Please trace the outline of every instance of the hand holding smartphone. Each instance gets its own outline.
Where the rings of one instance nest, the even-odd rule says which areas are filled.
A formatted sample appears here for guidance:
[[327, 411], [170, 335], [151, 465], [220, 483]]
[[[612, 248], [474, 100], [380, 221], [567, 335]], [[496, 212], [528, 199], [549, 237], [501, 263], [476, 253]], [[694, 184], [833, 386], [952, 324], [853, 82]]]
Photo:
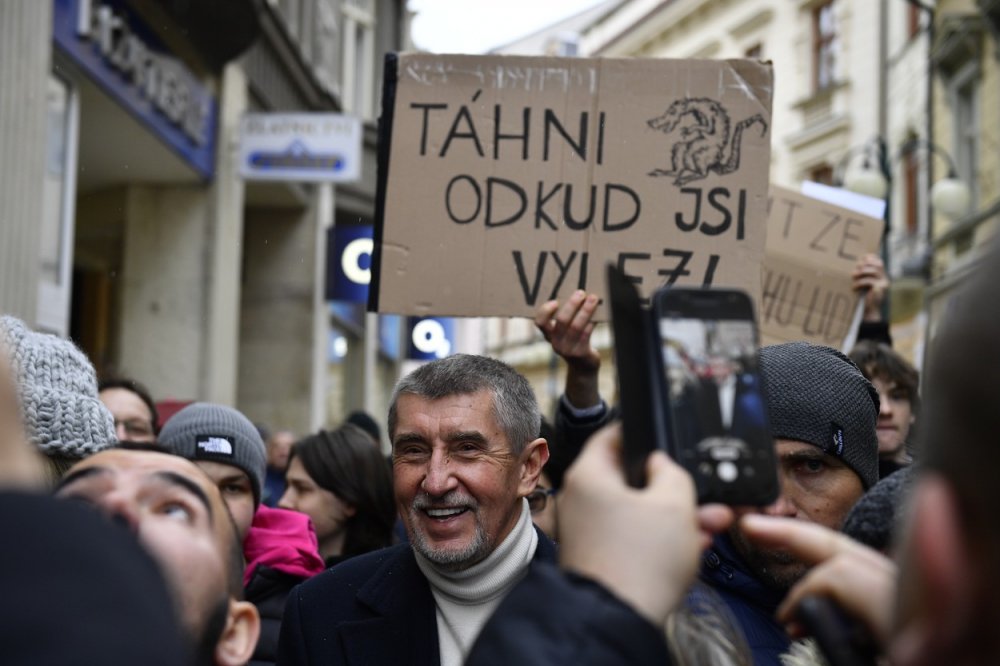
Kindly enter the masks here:
[[651, 449], [661, 448], [690, 473], [695, 482], [699, 503], [762, 506], [774, 501], [779, 491], [773, 442], [769, 430], [762, 379], [757, 370], [757, 335], [752, 303], [746, 294], [737, 290], [665, 288], [653, 294], [651, 312], [642, 309], [636, 289], [622, 273], [609, 264], [608, 279], [622, 415], [627, 479], [635, 486], [643, 485], [642, 466]]

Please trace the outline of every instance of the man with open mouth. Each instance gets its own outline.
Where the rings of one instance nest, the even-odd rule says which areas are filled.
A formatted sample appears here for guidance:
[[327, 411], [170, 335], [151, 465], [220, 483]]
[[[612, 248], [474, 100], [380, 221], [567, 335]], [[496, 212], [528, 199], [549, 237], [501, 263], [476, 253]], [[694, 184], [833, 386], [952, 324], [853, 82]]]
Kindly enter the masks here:
[[502, 362], [482, 356], [458, 355], [424, 365], [397, 383], [389, 409], [388, 430], [391, 438], [396, 502], [410, 542], [350, 559], [296, 588], [287, 604], [279, 649], [279, 664], [420, 664], [452, 666], [462, 663], [490, 614], [535, 561], [555, 560], [555, 545], [533, 525], [526, 498], [534, 489], [549, 454], [546, 440], [539, 437], [541, 418], [535, 397], [527, 380]]

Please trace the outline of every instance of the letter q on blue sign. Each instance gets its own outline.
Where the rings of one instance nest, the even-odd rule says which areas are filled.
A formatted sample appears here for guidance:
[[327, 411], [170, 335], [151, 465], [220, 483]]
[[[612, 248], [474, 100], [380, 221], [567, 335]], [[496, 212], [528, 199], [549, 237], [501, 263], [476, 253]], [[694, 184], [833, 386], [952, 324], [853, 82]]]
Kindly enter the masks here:
[[333, 277], [328, 289], [328, 300], [335, 300], [355, 302], [367, 302], [369, 284], [371, 280], [372, 255], [374, 248], [372, 225], [345, 225], [333, 228], [333, 246], [328, 259], [328, 275]]
[[447, 318], [411, 318], [409, 320], [410, 341], [409, 348], [409, 358], [415, 360], [431, 360], [443, 358], [450, 355], [453, 346], [454, 330], [454, 320]]

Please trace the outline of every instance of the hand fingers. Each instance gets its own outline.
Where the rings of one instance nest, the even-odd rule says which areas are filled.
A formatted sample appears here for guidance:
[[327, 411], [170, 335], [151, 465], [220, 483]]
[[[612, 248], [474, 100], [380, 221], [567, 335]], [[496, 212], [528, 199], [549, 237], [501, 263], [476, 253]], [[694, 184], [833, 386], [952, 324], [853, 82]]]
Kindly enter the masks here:
[[534, 322], [537, 328], [539, 328], [547, 338], [552, 327], [552, 322], [553, 316], [559, 306], [559, 300], [551, 300], [542, 304], [536, 311]]
[[824, 561], [841, 552], [852, 551], [864, 547], [845, 536], [817, 524], [792, 519], [771, 517], [757, 514], [748, 514], [741, 519], [740, 528], [746, 537], [759, 545], [785, 550], [804, 562], [814, 564]]
[[571, 294], [557, 311], [554, 316], [557, 327], [565, 328], [571, 325], [578, 311], [586, 300], [586, 293], [582, 290], [578, 289]]
[[699, 528], [704, 532], [712, 534], [721, 533], [730, 527], [734, 519], [734, 514], [730, 506], [719, 504], [706, 504], [698, 508], [697, 513]]
[[580, 330], [583, 334], [587, 334], [587, 327], [591, 325], [591, 320], [598, 306], [599, 299], [596, 294], [588, 294], [585, 298], [576, 312], [570, 324], [571, 329]]

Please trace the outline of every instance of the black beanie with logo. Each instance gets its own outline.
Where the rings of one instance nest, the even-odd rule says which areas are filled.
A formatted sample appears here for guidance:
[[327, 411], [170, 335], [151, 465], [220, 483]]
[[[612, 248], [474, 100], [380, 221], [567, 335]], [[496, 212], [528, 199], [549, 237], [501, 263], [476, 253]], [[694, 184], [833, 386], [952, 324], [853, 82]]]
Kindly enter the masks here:
[[878, 458], [877, 421], [879, 410], [879, 398], [876, 390], [849, 358], [835, 349], [802, 341], [762, 347], [759, 352], [759, 366], [766, 394], [771, 433], [774, 438], [800, 441], [817, 446], [825, 453], [841, 460], [859, 476], [866, 490], [878, 481]]

